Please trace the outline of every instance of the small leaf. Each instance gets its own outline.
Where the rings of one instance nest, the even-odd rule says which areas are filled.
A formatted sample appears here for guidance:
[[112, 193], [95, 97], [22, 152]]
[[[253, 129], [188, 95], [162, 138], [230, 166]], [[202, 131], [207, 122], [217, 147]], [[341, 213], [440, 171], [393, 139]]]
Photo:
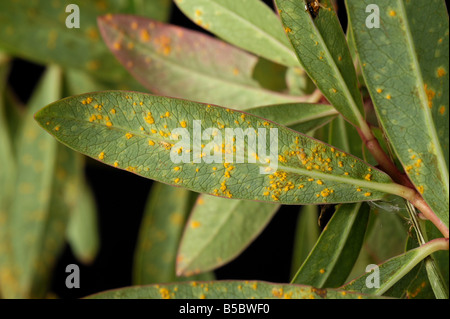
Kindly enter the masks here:
[[296, 52], [301, 65], [322, 93], [339, 112], [355, 126], [361, 127], [366, 125], [362, 115], [363, 107], [361, 95], [358, 89], [356, 75], [351, 57], [343, 31], [329, 0], [322, 0], [321, 4], [324, 8], [319, 9], [318, 16], [313, 18], [305, 7], [305, 1], [276, 0], [282, 22], [289, 38]]
[[449, 99], [448, 95], [449, 77], [449, 33], [448, 13], [444, 1], [428, 1], [421, 3], [406, 1], [382, 1], [377, 3], [380, 9], [380, 28], [369, 29], [365, 25], [366, 15], [362, 14], [371, 0], [363, 1], [346, 1], [349, 19], [354, 28], [353, 34], [364, 77], [380, 122], [406, 172], [417, 189], [434, 212], [445, 225], [449, 227], [449, 177], [448, 173], [449, 135]]
[[[375, 274], [373, 270], [362, 276], [342, 286], [341, 288], [346, 290], [355, 291], [362, 293], [373, 294], [378, 296], [382, 295], [431, 253], [441, 250], [448, 249], [448, 239], [435, 239], [415, 249], [410, 250], [402, 254], [392, 258], [378, 265], [379, 275], [375, 275], [379, 278], [379, 287], [374, 286], [374, 276]], [[367, 284], [369, 281], [371, 284]]]
[[373, 296], [333, 289], [319, 289], [308, 286], [300, 285], [270, 283], [261, 281], [210, 281], [208, 282], [192, 282], [156, 285], [140, 286], [129, 287], [107, 291], [88, 296], [87, 298], [94, 299], [254, 299], [350, 299], [372, 299]]
[[76, 258], [85, 264], [91, 264], [94, 260], [100, 248], [100, 242], [97, 215], [97, 209], [94, 195], [86, 180], [79, 183], [78, 196], [75, 207], [71, 213], [67, 229], [67, 238], [71, 248]]
[[188, 275], [218, 268], [231, 260], [240, 254], [266, 226], [278, 209], [280, 205], [259, 202], [230, 200], [222, 198], [217, 198], [201, 195], [196, 204], [186, 225], [177, 258], [177, 273], [181, 275]]
[[[63, 143], [84, 154], [108, 164], [152, 179], [199, 192], [230, 198], [247, 199], [290, 204], [308, 204], [364, 201], [381, 199], [387, 191], [402, 195], [405, 190], [403, 186], [393, 183], [387, 175], [354, 157], [318, 141], [274, 123], [249, 114], [220, 107], [141, 93], [117, 91], [107, 91], [70, 97], [51, 104], [37, 113], [35, 117], [41, 126]], [[260, 130], [259, 146], [262, 151], [258, 152], [256, 146], [242, 135], [244, 128], [250, 136]], [[272, 139], [270, 145], [263, 147], [271, 132]], [[203, 131], [210, 128], [208, 137]], [[202, 148], [202, 134], [204, 143], [209, 144]], [[236, 139], [236, 146], [232, 139], [232, 134]]]
[[300, 267], [306, 259], [310, 252], [313, 248], [319, 237], [320, 231], [317, 220], [318, 220], [318, 205], [308, 205], [301, 208], [300, 213], [298, 220], [296, 229], [296, 233], [294, 243], [294, 254], [293, 254], [291, 270], [292, 277], [294, 277], [296, 273]]
[[202, 280], [214, 278], [212, 274], [203, 274], [202, 277], [192, 278], [177, 277], [175, 273], [176, 257], [178, 247], [185, 223], [186, 219], [191, 207], [191, 199], [193, 194], [185, 189], [173, 187], [159, 183], [154, 183], [146, 207], [140, 230], [138, 241], [135, 253], [133, 276], [133, 283], [138, 284], [165, 283], [186, 280]]
[[191, 0], [189, 1], [177, 0], [175, 2], [184, 14], [190, 18], [193, 22], [228, 42], [241, 48], [275, 62], [289, 66], [298, 66], [299, 63], [292, 47], [287, 38], [279, 20], [275, 13], [265, 4], [261, 1], [257, 0], [235, 1], [205, 0]]
[[207, 103], [211, 103], [238, 108], [305, 100], [305, 99], [267, 90], [261, 87], [257, 81], [252, 78], [253, 70], [258, 61], [258, 58], [212, 37], [195, 31], [135, 16], [115, 15], [99, 18], [98, 22], [103, 37], [110, 49], [135, 78], [151, 91], [163, 95], [173, 96]]
[[316, 244], [311, 252], [296, 274], [292, 282], [310, 285], [320, 288], [325, 287], [337, 287], [343, 284], [351, 271], [360, 251], [363, 242], [369, 216], [369, 207], [365, 204], [358, 203], [338, 206], [334, 214], [322, 232]]

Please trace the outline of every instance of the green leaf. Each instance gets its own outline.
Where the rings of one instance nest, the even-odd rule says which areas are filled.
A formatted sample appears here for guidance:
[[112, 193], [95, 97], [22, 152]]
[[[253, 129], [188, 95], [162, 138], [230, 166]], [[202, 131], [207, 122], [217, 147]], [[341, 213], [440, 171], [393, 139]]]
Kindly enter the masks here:
[[228, 42], [255, 54], [284, 65], [291, 66], [298, 66], [299, 64], [294, 51], [288, 40], [277, 16], [268, 6], [261, 1], [257, 0], [230, 1], [216, 0], [191, 0], [189, 1], [177, 0], [175, 2], [183, 13], [198, 25]]
[[304, 98], [292, 96], [262, 88], [258, 82], [252, 78], [254, 68], [258, 61], [258, 58], [212, 37], [201, 33], [176, 26], [165, 24], [152, 20], [134, 16], [117, 15], [99, 18], [99, 26], [104, 40], [120, 62], [128, 69], [130, 73], [151, 91], [159, 94], [238, 108], [306, 100]]
[[94, 299], [254, 299], [281, 299], [371, 299], [373, 296], [361, 294], [334, 289], [319, 289], [308, 286], [300, 285], [270, 283], [261, 281], [210, 281], [208, 282], [191, 282], [170, 284], [127, 287], [103, 292], [88, 296], [87, 298]]
[[[214, 269], [226, 263], [235, 257], [247, 247], [258, 235], [276, 212], [278, 205], [269, 205], [264, 203], [247, 201], [229, 201], [221, 198], [206, 196], [200, 196], [198, 203], [191, 215], [190, 220], [195, 221], [195, 225], [202, 225], [201, 229], [186, 227], [180, 251], [179, 273], [186, 273]], [[337, 112], [330, 105], [308, 104], [285, 104], [279, 105], [266, 106], [249, 109], [249, 113], [270, 119], [282, 124], [287, 125], [294, 129], [307, 131], [328, 120]], [[227, 240], [226, 246], [222, 238]], [[194, 254], [198, 254], [195, 258], [191, 257]], [[218, 225], [217, 220], [223, 221]]]
[[299, 132], [307, 132], [317, 128], [327, 123], [336, 117], [338, 113], [332, 106], [323, 104], [297, 103], [292, 104], [285, 104], [265, 106], [248, 109], [247, 112], [260, 117], [265, 118], [288, 127]]
[[170, 17], [172, 2], [171, 0], [154, 0], [150, 1], [140, 0], [128, 0], [130, 1], [115, 0], [118, 4], [122, 3], [129, 6], [117, 12], [123, 12], [132, 13], [161, 21], [169, 21]]
[[281, 19], [302, 66], [322, 93], [339, 112], [357, 127], [366, 127], [365, 121], [362, 115], [363, 109], [363, 102], [357, 85], [357, 81], [352, 59], [346, 41], [345, 37], [335, 12], [331, 10], [332, 6], [328, 0], [321, 1], [322, 6], [326, 7], [319, 10], [317, 17], [313, 19], [309, 12], [305, 9], [305, 1], [277, 0], [276, 3], [279, 9]]
[[373, 270], [362, 276], [342, 286], [341, 288], [347, 290], [374, 295], [382, 295], [424, 259], [432, 253], [441, 250], [448, 249], [448, 239], [435, 239], [415, 249], [410, 250], [402, 254], [392, 258], [378, 265], [379, 277], [379, 287], [367, 285], [368, 282], [373, 284], [375, 281], [373, 278], [375, 274]]
[[314, 84], [303, 69], [299, 67], [289, 67], [286, 72], [286, 84], [289, 90], [289, 93], [293, 95], [299, 95], [301, 96], [307, 94], [312, 94], [316, 90], [316, 86]]
[[306, 259], [308, 255], [313, 248], [320, 235], [320, 231], [317, 220], [318, 220], [318, 205], [307, 205], [301, 208], [300, 213], [298, 220], [296, 229], [296, 233], [294, 243], [294, 254], [293, 254], [291, 270], [292, 277], [294, 277], [296, 273], [300, 267]]
[[10, 211], [9, 227], [13, 254], [11, 264], [14, 268], [9, 271], [16, 282], [11, 288], [10, 292], [13, 297], [42, 297], [46, 290], [49, 277], [56, 261], [56, 257], [63, 247], [65, 236], [65, 228], [68, 215], [75, 203], [78, 175], [80, 171], [79, 155], [71, 153], [69, 149], [57, 143], [40, 129], [34, 120], [33, 115], [41, 105], [59, 98], [61, 90], [61, 70], [55, 66], [50, 66], [38, 86], [30, 101], [19, 138], [17, 169], [18, 173], [13, 202]]
[[66, 28], [66, 19], [71, 20], [70, 12], [66, 12], [66, 7], [74, 2], [69, 0], [49, 2], [11, 1], [1, 1], [0, 9], [0, 48], [13, 55], [41, 64], [53, 63], [65, 67], [70, 67], [86, 71], [100, 78], [118, 82], [124, 81], [129, 84], [128, 89], [138, 89], [142, 88], [119, 64], [102, 41], [96, 23], [97, 16], [113, 12], [125, 12], [125, 2], [120, 0], [108, 1], [95, 1], [81, 0], [76, 3], [79, 7], [80, 28]]
[[97, 209], [95, 199], [91, 189], [86, 180], [79, 183], [78, 196], [75, 207], [71, 213], [69, 222], [67, 228], [67, 238], [71, 248], [76, 258], [85, 264], [91, 264], [96, 257], [100, 247], [100, 241], [97, 217]]
[[[259, 84], [262, 87], [269, 90], [281, 92], [287, 89], [286, 81], [285, 77], [286, 77], [287, 68], [281, 65], [270, 61], [260, 57], [257, 62], [253, 69], [253, 77]], [[303, 94], [291, 94], [294, 95], [305, 95]]]
[[0, 168], [0, 296], [6, 298], [12, 295], [10, 288], [15, 285], [14, 279], [11, 275], [11, 268], [12, 250], [10, 236], [10, 229], [9, 225], [11, 216], [9, 210], [14, 192], [14, 184], [16, 176], [16, 165], [11, 133], [8, 127], [8, 119], [6, 115], [4, 99], [6, 88], [7, 78], [9, 71], [9, 57], [0, 53], [0, 161], [3, 163]]
[[369, 208], [367, 204], [358, 203], [338, 206], [334, 214], [322, 232], [316, 244], [311, 252], [296, 274], [292, 282], [310, 285], [320, 288], [325, 287], [337, 287], [343, 284], [351, 271], [360, 251], [364, 237], [369, 217]]
[[146, 207], [139, 234], [138, 242], [135, 253], [135, 257], [133, 273], [133, 283], [138, 284], [165, 283], [186, 280], [206, 280], [214, 278], [212, 274], [203, 274], [202, 277], [190, 278], [177, 277], [175, 273], [176, 257], [178, 247], [183, 230], [191, 206], [192, 193], [182, 188], [171, 187], [167, 185], [159, 183], [154, 183]]
[[177, 261], [177, 274], [182, 275], [188, 275], [218, 268], [230, 261], [240, 254], [259, 234], [269, 222], [278, 209], [280, 205], [258, 202], [231, 200], [201, 195], [197, 201], [185, 229], [178, 254]]
[[[392, 182], [387, 175], [356, 158], [325, 144], [272, 122], [238, 111], [189, 101], [132, 92], [108, 91], [69, 97], [51, 104], [39, 111], [35, 117], [42, 127], [63, 143], [84, 154], [108, 164], [154, 180], [200, 192], [224, 197], [290, 204], [308, 204], [365, 201], [381, 199], [389, 191], [401, 196], [406, 188]], [[259, 145], [262, 151], [257, 154], [257, 149], [239, 131], [245, 129], [250, 136], [262, 127]], [[230, 136], [237, 132], [236, 146]], [[273, 141], [264, 145], [271, 132]], [[202, 131], [211, 128], [209, 135]], [[204, 150], [199, 143], [206, 143]]]
[[448, 93], [449, 79], [448, 71], [449, 63], [449, 29], [447, 9], [443, 1], [428, 1], [419, 3], [407, 1], [381, 1], [377, 3], [380, 9], [380, 28], [369, 29], [365, 25], [366, 14], [362, 14], [370, 1], [347, 1], [348, 16], [354, 28], [353, 34], [364, 77], [366, 82], [381, 124], [406, 172], [429, 206], [447, 227], [449, 226], [449, 177], [448, 173], [449, 133], [449, 97]]

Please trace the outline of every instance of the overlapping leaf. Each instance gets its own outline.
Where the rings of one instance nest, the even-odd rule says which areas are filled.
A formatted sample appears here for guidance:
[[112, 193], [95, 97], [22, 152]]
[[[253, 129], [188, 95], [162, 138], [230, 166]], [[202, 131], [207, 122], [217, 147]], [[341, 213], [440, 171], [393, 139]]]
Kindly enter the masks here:
[[280, 22], [276, 15], [269, 7], [259, 0], [228, 1], [218, 0], [199, 0], [189, 1], [177, 0], [175, 2], [185, 15], [200, 26], [228, 42], [253, 53], [279, 63], [289, 66], [298, 66], [299, 64], [295, 53], [284, 32]]
[[187, 275], [217, 268], [233, 259], [247, 247], [251, 242], [264, 228], [278, 209], [280, 205], [249, 201], [232, 201], [222, 198], [201, 195], [198, 200], [187, 223], [178, 254], [177, 261], [177, 273]]
[[221, 299], [225, 297], [228, 299], [320, 299], [372, 299], [373, 296], [333, 289], [319, 289], [308, 286], [300, 285], [270, 283], [261, 281], [211, 281], [207, 282], [192, 282], [156, 285], [130, 287], [107, 291], [89, 296], [86, 298], [95, 299]]
[[141, 224], [140, 233], [135, 253], [134, 272], [133, 270], [134, 284], [138, 285], [156, 283], [165, 283], [186, 280], [210, 280], [214, 278], [213, 273], [208, 273], [188, 278], [176, 277], [175, 268], [177, 256], [177, 251], [180, 239], [186, 219], [192, 205], [192, 193], [185, 189], [172, 187], [159, 183], [155, 183], [152, 188]]
[[[402, 186], [393, 183], [388, 176], [353, 156], [277, 124], [249, 114], [220, 107], [140, 93], [117, 91], [108, 91], [70, 97], [51, 104], [39, 111], [35, 117], [42, 127], [63, 143], [80, 152], [105, 163], [155, 180], [201, 192], [223, 197], [256, 200], [291, 204], [353, 202], [382, 199], [387, 191], [401, 196], [405, 190]], [[258, 131], [259, 137], [258, 148], [253, 143]], [[247, 129], [247, 137], [242, 133]], [[233, 133], [237, 143], [232, 138]]]
[[[102, 41], [96, 23], [96, 17], [107, 13], [126, 12], [133, 13], [135, 8], [132, 2], [127, 3], [115, 0], [103, 1], [89, 1], [85, 0], [75, 2], [79, 9], [78, 15], [80, 23], [80, 28], [67, 28], [66, 19], [70, 21], [77, 18], [69, 17], [73, 12], [70, 6], [66, 14], [66, 7], [74, 1], [65, 0], [50, 2], [16, 1], [1, 1], [0, 6], [0, 48], [11, 54], [39, 63], [54, 63], [64, 67], [71, 67], [86, 71], [101, 78], [118, 82], [126, 81], [129, 89], [142, 88], [119, 64]], [[154, 18], [161, 18], [162, 11], [154, 11]]]
[[151, 91], [159, 94], [238, 108], [248, 108], [253, 106], [300, 101], [305, 99], [263, 89], [258, 82], [252, 78], [253, 70], [258, 61], [257, 57], [240, 50], [221, 41], [201, 33], [176, 26], [164, 24], [157, 21], [134, 16], [116, 15], [99, 18], [99, 24], [102, 35], [110, 49], [133, 76]]
[[33, 119], [33, 114], [43, 105], [60, 97], [61, 70], [53, 65], [45, 74], [30, 102], [29, 108], [25, 117], [18, 141], [17, 154], [17, 180], [14, 185], [15, 191], [8, 218], [9, 238], [12, 254], [8, 271], [11, 279], [7, 281], [8, 287], [8, 297], [42, 297], [46, 290], [50, 274], [65, 239], [65, 227], [68, 215], [76, 200], [78, 173], [80, 168], [79, 157], [67, 148], [57, 143], [40, 129]]
[[[342, 286], [341, 288], [352, 291], [356, 291], [373, 295], [381, 295], [389, 289], [410, 271], [426, 257], [436, 251], [448, 249], [448, 239], [435, 239], [415, 249], [410, 250], [403, 254], [392, 258], [383, 263], [378, 265], [379, 269], [370, 271], [366, 274]], [[379, 281], [379, 286], [377, 286], [377, 277]], [[377, 274], [373, 273], [376, 271]]]
[[347, 1], [347, 8], [350, 21], [354, 28], [353, 34], [364, 77], [381, 123], [392, 145], [406, 172], [427, 203], [448, 228], [449, 222], [448, 212], [449, 200], [448, 150], [449, 140], [449, 99], [448, 90], [449, 80], [448, 69], [449, 33], [448, 14], [443, 1], [428, 1], [420, 3], [399, 0], [377, 2], [380, 12], [380, 28], [367, 28], [365, 24], [366, 15], [362, 14], [370, 1]]
[[325, 287], [337, 287], [344, 283], [352, 269], [355, 262], [359, 254], [364, 237], [369, 215], [369, 208], [367, 204], [357, 203], [338, 206], [333, 216], [321, 234], [316, 244], [311, 252], [294, 277], [293, 282], [310, 285], [320, 288]]
[[304, 69], [331, 104], [354, 125], [358, 127], [365, 126], [365, 122], [361, 114], [363, 110], [362, 98], [358, 89], [356, 75], [345, 37], [336, 14], [332, 9], [331, 1], [321, 1], [321, 5], [326, 8], [320, 8], [317, 17], [313, 18], [305, 7], [305, 1], [277, 0], [276, 3], [279, 10], [281, 19], [290, 40]]
[[291, 277], [293, 278], [297, 272], [300, 267], [306, 259], [310, 252], [313, 248], [320, 234], [320, 231], [317, 220], [319, 216], [318, 213], [319, 207], [316, 205], [307, 205], [302, 207], [300, 211], [300, 215], [298, 219], [295, 238], [294, 243], [292, 263], [291, 270]]

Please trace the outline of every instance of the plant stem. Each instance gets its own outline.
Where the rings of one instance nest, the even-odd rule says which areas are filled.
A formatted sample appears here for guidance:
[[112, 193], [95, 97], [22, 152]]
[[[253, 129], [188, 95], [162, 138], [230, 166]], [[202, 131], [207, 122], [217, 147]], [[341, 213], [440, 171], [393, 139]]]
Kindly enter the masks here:
[[385, 172], [397, 183], [411, 189], [413, 192], [405, 192], [405, 195], [400, 195], [409, 201], [429, 220], [437, 227], [446, 238], [449, 238], [449, 229], [436, 215], [428, 205], [420, 194], [416, 191], [414, 186], [406, 174], [403, 173], [399, 170], [391, 159], [382, 148], [375, 136], [374, 136], [367, 123], [365, 125], [361, 125], [361, 128], [357, 128], [358, 132], [366, 146], [373, 156], [379, 165], [380, 169]]

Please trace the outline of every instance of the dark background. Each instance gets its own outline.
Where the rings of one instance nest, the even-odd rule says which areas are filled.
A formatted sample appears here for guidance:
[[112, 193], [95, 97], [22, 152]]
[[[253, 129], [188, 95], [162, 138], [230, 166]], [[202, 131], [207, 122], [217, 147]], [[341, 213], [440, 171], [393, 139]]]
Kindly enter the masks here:
[[[85, 172], [88, 181], [93, 189], [97, 202], [101, 247], [96, 259], [91, 265], [83, 265], [73, 255], [70, 247], [66, 245], [55, 267], [50, 291], [58, 297], [65, 298], [77, 298], [105, 290], [132, 285], [132, 266], [135, 247], [140, 224], [146, 201], [153, 181], [120, 170], [116, 170], [88, 159]], [[289, 282], [290, 278], [293, 246], [296, 225], [300, 206], [282, 206], [270, 223], [256, 240], [235, 260], [215, 271], [216, 279], [231, 279], [262, 280], [274, 282]], [[19, 59], [14, 59], [8, 82], [21, 101], [26, 103], [45, 67]], [[68, 275], [65, 271], [66, 266], [73, 263], [80, 266], [80, 289], [67, 289], [64, 281]], [[180, 12], [174, 4], [172, 10], [170, 23], [205, 32]], [[339, 8], [339, 15], [345, 31], [346, 21], [343, 1], [337, 1]], [[267, 5], [272, 6], [272, 1], [266, 0]]]

